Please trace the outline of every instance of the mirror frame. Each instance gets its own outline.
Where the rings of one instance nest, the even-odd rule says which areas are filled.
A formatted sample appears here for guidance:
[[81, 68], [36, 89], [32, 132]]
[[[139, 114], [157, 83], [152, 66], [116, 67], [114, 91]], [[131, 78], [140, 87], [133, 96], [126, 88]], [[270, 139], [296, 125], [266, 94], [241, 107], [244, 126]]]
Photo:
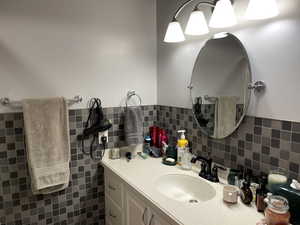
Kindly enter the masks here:
[[248, 62], [249, 79], [249, 83], [245, 88], [248, 90], [246, 98], [246, 102], [244, 104], [244, 112], [239, 121], [234, 128], [231, 133], [223, 137], [213, 137], [208, 134], [206, 130], [201, 127], [198, 121], [194, 112], [194, 100], [192, 94], [193, 86], [192, 81], [193, 73], [194, 75], [195, 66], [200, 56], [201, 51], [206, 45], [209, 40], [214, 39], [215, 34], [210, 38], [204, 42], [204, 44], [200, 50], [198, 54], [194, 63], [193, 71], [190, 79], [190, 83], [188, 87], [189, 90], [190, 88], [190, 97], [192, 105], [192, 111], [194, 119], [195, 120], [198, 127], [203, 134], [210, 138], [218, 140], [223, 139], [230, 136], [231, 135], [237, 130], [243, 121], [245, 117], [249, 107], [251, 99], [251, 90], [248, 85], [252, 83], [252, 76], [251, 63], [246, 49], [240, 39], [239, 39], [234, 35], [232, 33], [224, 32], [225, 33], [229, 36], [235, 40], [238, 44], [240, 46], [241, 50], [243, 53]]

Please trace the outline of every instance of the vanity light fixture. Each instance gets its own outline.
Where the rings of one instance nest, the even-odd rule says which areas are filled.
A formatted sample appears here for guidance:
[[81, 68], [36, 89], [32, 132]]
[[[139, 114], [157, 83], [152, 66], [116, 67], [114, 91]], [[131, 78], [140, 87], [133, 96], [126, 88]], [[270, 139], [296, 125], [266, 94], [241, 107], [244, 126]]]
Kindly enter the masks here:
[[[177, 19], [181, 11], [187, 6], [191, 3], [198, 1], [198, 3], [193, 11], [190, 16], [185, 30], [185, 34], [190, 35], [201, 35], [209, 33], [209, 30], [203, 11], [199, 10], [202, 5], [210, 6], [213, 10], [212, 15], [209, 23], [209, 27], [214, 28], [224, 28], [231, 27], [237, 24], [237, 21], [232, 4], [232, 0], [202, 0], [199, 2], [199, 0], [188, 0], [180, 6], [175, 13], [172, 20], [169, 24], [165, 35], [164, 42], [173, 42], [171, 43], [181, 42], [185, 41], [185, 37], [183, 31], [179, 22]], [[257, 20], [270, 18], [278, 15], [279, 11], [277, 5], [276, 0], [250, 0], [246, 13], [246, 18], [250, 20]]]
[[183, 42], [185, 39], [185, 37], [180, 24], [177, 20], [178, 19], [174, 18], [171, 23], [169, 23], [164, 40], [164, 42], [174, 43], [179, 42]]
[[271, 18], [276, 16], [280, 13], [279, 12], [278, 6], [276, 0], [250, 0], [246, 13], [246, 18], [250, 20], [258, 20]]
[[232, 4], [230, 0], [220, 0], [218, 1], [217, 1], [216, 5], [213, 11], [209, 25], [210, 27], [215, 28], [222, 28], [231, 27], [237, 24], [237, 21]]
[[197, 9], [195, 9], [191, 14], [189, 19], [185, 30], [185, 34], [192, 35], [201, 35], [209, 33], [209, 29], [203, 12]]

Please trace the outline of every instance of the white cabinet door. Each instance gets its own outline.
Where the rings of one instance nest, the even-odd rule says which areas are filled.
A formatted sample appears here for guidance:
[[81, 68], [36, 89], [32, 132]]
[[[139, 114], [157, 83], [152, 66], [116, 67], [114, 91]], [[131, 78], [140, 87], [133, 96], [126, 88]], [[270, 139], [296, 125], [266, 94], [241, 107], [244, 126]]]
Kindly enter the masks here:
[[122, 210], [109, 198], [111, 197], [106, 196], [105, 201], [106, 220], [109, 223], [107, 224], [116, 225], [123, 225], [123, 215]]
[[149, 225], [149, 218], [150, 210], [146, 207], [145, 203], [141, 200], [133, 193], [131, 193], [128, 189], [126, 192], [126, 225]]
[[116, 204], [122, 209], [123, 207], [123, 185], [122, 180], [113, 174], [105, 170], [105, 194], [109, 196], [114, 202]]
[[171, 225], [168, 223], [163, 219], [156, 214], [154, 213], [152, 213], [150, 220], [149, 225]]

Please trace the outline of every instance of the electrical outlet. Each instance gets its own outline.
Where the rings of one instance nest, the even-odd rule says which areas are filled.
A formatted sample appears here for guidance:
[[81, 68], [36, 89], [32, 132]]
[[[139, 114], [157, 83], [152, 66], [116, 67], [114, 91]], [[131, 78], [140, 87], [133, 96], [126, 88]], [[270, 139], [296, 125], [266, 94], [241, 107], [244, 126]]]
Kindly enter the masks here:
[[99, 144], [102, 144], [101, 139], [101, 137], [106, 137], [108, 142], [108, 130], [101, 132], [98, 133]]

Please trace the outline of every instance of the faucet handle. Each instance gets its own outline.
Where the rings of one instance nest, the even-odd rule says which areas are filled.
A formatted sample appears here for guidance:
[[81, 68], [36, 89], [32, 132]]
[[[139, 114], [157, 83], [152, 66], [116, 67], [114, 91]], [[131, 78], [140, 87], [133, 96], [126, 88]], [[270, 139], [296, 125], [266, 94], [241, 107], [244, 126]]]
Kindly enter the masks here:
[[218, 183], [219, 181], [218, 173], [218, 169], [224, 170], [225, 172], [226, 168], [219, 166], [215, 164], [212, 170], [212, 182], [214, 182]]
[[193, 163], [193, 164], [197, 162], [197, 156], [193, 155], [192, 160], [191, 158], [191, 163]]
[[199, 176], [203, 178], [207, 179], [208, 174], [207, 171], [207, 166], [208, 166], [206, 161], [202, 161], [201, 164], [201, 169], [199, 173]]

